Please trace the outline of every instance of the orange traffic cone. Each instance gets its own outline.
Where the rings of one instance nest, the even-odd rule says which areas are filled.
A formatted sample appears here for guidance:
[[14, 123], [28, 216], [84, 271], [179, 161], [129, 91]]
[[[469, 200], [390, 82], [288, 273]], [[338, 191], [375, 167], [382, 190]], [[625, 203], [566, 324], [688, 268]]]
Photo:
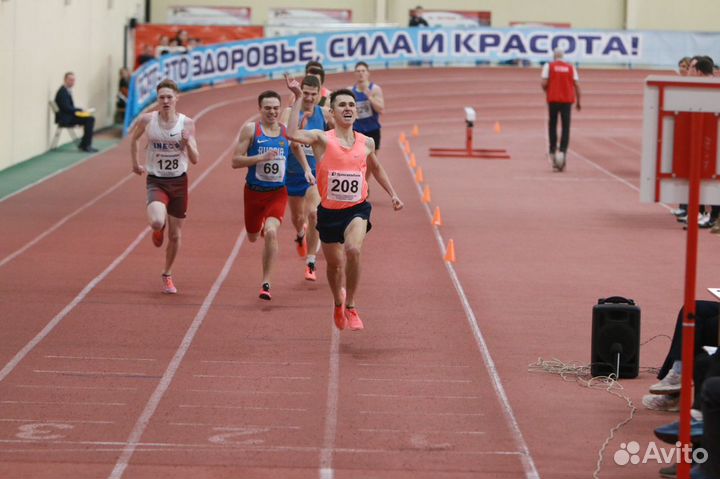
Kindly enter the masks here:
[[456, 260], [454, 244], [454, 240], [450, 239], [447, 246], [445, 256], [444, 255], [444, 260], [450, 262], [455, 262]]
[[412, 168], [416, 168], [417, 164], [415, 155], [413, 154], [415, 153], [411, 153], [410, 156], [409, 162], [409, 166]]
[[426, 183], [424, 190], [424, 192], [422, 198], [422, 202], [426, 204], [431, 202], [431, 194], [429, 186]]
[[412, 130], [411, 133], [412, 137], [419, 137], [419, 129], [418, 125], [414, 125]]
[[418, 166], [416, 171], [416, 175], [415, 178], [417, 183], [421, 183], [424, 182], [424, 178], [422, 168]]
[[494, 127], [494, 132], [496, 133], [500, 133], [501, 131], [501, 126], [499, 121], [496, 121]]
[[402, 144], [406, 143], [407, 139], [405, 133], [403, 132], [400, 133], [399, 139], [401, 143]]
[[406, 154], [410, 154], [411, 152], [411, 150], [409, 142], [406, 142], [404, 148], [404, 153]]
[[434, 213], [432, 221], [432, 224], [436, 226], [441, 226], [442, 224], [442, 220], [439, 207], [436, 207]]

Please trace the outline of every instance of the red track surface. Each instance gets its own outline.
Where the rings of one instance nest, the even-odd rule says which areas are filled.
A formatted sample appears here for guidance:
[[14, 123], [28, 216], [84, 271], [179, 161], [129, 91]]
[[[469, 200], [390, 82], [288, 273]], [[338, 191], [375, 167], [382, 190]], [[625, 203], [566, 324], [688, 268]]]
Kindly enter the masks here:
[[[540, 357], [589, 363], [591, 309], [598, 297], [620, 294], [636, 299], [643, 311], [643, 338], [671, 333], [683, 286], [684, 234], [663, 206], [638, 202], [643, 72], [582, 71], [583, 111], [574, 115], [568, 167], [564, 174], [553, 173], [545, 158], [545, 110], [536, 69], [451, 69], [375, 72], [387, 95], [381, 158], [407, 208], [395, 214], [380, 187], [373, 187], [374, 229], [365, 243], [359, 305], [367, 330], [335, 333], [330, 316], [331, 300], [324, 276], [315, 284], [302, 280], [302, 261], [295, 255], [288, 221], [281, 230], [281, 259], [276, 271], [271, 304], [258, 300], [261, 245], [245, 243], [242, 231], [242, 173], [229, 169], [229, 152], [242, 122], [255, 113], [255, 96], [266, 87], [282, 89], [282, 82], [232, 86], [182, 96], [179, 110], [198, 119], [201, 164], [190, 173], [195, 184], [175, 276], [180, 295], [164, 296], [158, 292], [162, 254], [151, 245], [144, 224], [144, 180], [135, 177], [118, 185], [130, 173], [128, 143], [0, 203], [3, 233], [0, 245], [0, 436], [0, 478], [459, 478], [590, 478], [608, 430], [628, 415], [624, 400], [526, 369]], [[601, 477], [625, 478], [656, 477], [658, 465], [616, 466], [611, 457], [623, 441], [650, 442], [653, 428], [675, 417], [642, 409], [639, 401], [654, 377], [646, 373], [622, 385], [639, 408], [636, 418], [609, 444]], [[440, 247], [396, 138], [417, 123], [421, 136], [409, 140], [445, 222], [438, 233], [455, 242], [457, 283], [467, 297], [467, 310], [444, 264]], [[512, 161], [429, 158], [427, 148], [464, 145], [463, 105], [477, 108], [476, 147], [508, 149]], [[719, 259], [709, 254], [715, 237], [701, 233], [699, 286], [712, 286]], [[669, 342], [661, 338], [642, 348], [642, 366], [658, 366]], [[334, 76], [328, 86], [343, 87], [351, 78]], [[483, 355], [482, 339], [493, 362]], [[114, 191], [87, 205], [113, 186]], [[481, 335], [472, 334], [475, 320]], [[503, 132], [493, 133], [496, 120]]]

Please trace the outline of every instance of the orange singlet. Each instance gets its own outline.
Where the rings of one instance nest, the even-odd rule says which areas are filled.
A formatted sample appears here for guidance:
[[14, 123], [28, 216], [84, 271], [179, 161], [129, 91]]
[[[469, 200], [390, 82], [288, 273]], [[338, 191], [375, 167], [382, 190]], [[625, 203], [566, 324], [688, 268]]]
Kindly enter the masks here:
[[366, 201], [368, 188], [365, 180], [367, 168], [366, 136], [354, 131], [355, 141], [352, 148], [347, 148], [339, 144], [335, 129], [325, 132], [328, 141], [326, 150], [317, 167], [317, 179], [319, 192], [322, 198], [321, 203], [324, 208], [331, 209], [346, 209]]

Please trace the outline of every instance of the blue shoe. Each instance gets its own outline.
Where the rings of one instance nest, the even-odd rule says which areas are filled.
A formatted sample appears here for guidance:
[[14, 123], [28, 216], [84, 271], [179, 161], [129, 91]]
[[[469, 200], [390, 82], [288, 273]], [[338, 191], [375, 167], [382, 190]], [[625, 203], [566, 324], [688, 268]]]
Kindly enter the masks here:
[[702, 470], [701, 465], [696, 465], [694, 466], [693, 466], [690, 472], [690, 479], [713, 479], [715, 478]]
[[[671, 444], [675, 444], [679, 439], [679, 433], [680, 425], [678, 421], [659, 427], [654, 430], [656, 437], [664, 442]], [[703, 434], [703, 421], [699, 421], [691, 418], [691, 441], [694, 443], [699, 441]]]

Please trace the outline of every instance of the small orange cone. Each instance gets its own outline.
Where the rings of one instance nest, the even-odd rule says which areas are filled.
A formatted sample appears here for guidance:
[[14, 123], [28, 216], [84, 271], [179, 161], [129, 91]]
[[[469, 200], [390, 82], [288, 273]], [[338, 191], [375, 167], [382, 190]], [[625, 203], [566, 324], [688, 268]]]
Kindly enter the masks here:
[[406, 142], [404, 148], [405, 155], [406, 154], [410, 154], [411, 152], [411, 150], [409, 142]]
[[419, 128], [417, 124], [415, 125], [414, 125], [412, 130], [411, 133], [412, 137], [419, 137]]
[[494, 127], [494, 132], [496, 133], [500, 133], [501, 131], [501, 126], [499, 121], [496, 121]]
[[424, 192], [422, 198], [422, 202], [426, 204], [431, 202], [431, 194], [429, 186], [426, 183], [424, 190]]
[[409, 166], [412, 168], [416, 168], [417, 164], [415, 155], [413, 154], [415, 153], [411, 153], [410, 156], [409, 162]]
[[417, 183], [422, 183], [424, 182], [424, 178], [422, 168], [418, 166], [417, 171], [416, 169], [416, 174], [415, 178]]
[[446, 251], [444, 258], [445, 261], [452, 262], [456, 262], [455, 250], [454, 245], [454, 240], [450, 239], [447, 246]]
[[433, 225], [437, 226], [441, 226], [442, 224], [442, 220], [439, 207], [436, 206], [433, 217], [432, 222]]
[[405, 133], [403, 132], [400, 133], [399, 139], [402, 144], [406, 143], [407, 139]]

